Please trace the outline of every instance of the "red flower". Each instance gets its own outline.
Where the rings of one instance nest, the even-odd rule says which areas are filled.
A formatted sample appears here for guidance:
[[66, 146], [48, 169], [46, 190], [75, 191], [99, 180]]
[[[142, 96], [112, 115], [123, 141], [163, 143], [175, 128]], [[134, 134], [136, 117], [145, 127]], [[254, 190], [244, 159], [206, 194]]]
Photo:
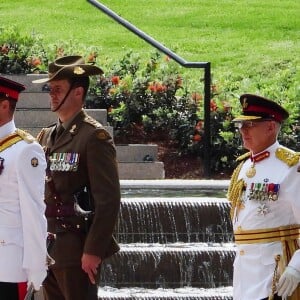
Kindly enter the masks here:
[[192, 101], [193, 100], [197, 103], [199, 103], [202, 99], [202, 95], [196, 92], [193, 92], [191, 96], [192, 97]]
[[156, 82], [152, 83], [148, 86], [148, 88], [149, 90], [154, 93], [161, 93], [167, 90], [167, 87], [164, 85], [158, 82], [154, 83]]
[[211, 100], [210, 105], [210, 110], [212, 111], [216, 111], [218, 107], [217, 106], [216, 102], [213, 100]]
[[200, 131], [203, 127], [203, 122], [202, 121], [198, 121], [195, 127], [195, 130]]
[[9, 50], [9, 47], [8, 46], [4, 44], [4, 45], [0, 47], [0, 53], [3, 54], [8, 54]]
[[202, 139], [200, 134], [195, 134], [193, 137], [193, 141], [196, 142], [202, 141], [200, 140]]
[[118, 85], [120, 81], [120, 77], [118, 76], [112, 76], [111, 81], [114, 85]]
[[36, 67], [40, 65], [41, 65], [41, 60], [38, 58], [33, 58], [31, 62], [32, 65]]

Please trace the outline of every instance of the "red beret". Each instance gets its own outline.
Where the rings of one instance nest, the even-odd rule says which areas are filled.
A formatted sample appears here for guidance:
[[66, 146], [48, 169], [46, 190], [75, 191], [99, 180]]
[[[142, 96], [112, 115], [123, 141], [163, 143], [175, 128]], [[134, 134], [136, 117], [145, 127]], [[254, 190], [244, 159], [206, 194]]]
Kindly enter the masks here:
[[16, 82], [0, 76], [0, 97], [2, 97], [13, 100], [18, 101], [19, 93], [24, 90], [25, 90], [25, 86], [21, 84]]
[[289, 113], [281, 106], [277, 103], [264, 97], [252, 94], [244, 94], [240, 96], [240, 102], [242, 106], [243, 111], [242, 115], [236, 117], [233, 121], [235, 122], [248, 120], [265, 119], [271, 119], [281, 123], [281, 122], [289, 117]]

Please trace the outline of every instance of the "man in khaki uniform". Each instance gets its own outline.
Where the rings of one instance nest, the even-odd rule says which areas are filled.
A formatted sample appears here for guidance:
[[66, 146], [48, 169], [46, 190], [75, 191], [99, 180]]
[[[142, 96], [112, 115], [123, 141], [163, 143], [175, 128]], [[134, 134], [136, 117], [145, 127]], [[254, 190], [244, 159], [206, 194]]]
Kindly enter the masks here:
[[96, 300], [101, 261], [120, 250], [113, 237], [113, 232], [120, 206], [120, 190], [115, 148], [110, 134], [104, 129], [102, 125], [88, 115], [83, 109], [84, 101], [89, 85], [89, 76], [104, 73], [97, 66], [86, 64], [81, 56], [67, 56], [58, 59], [49, 65], [49, 78], [36, 80], [34, 82], [49, 82], [51, 110], [57, 114], [58, 118], [57, 123], [43, 129], [37, 138], [45, 151], [48, 165], [45, 191], [46, 213], [48, 224], [48, 231], [56, 235], [54, 244], [51, 248], [50, 255], [55, 260], [55, 264], [50, 267], [49, 273], [43, 284], [45, 300]]

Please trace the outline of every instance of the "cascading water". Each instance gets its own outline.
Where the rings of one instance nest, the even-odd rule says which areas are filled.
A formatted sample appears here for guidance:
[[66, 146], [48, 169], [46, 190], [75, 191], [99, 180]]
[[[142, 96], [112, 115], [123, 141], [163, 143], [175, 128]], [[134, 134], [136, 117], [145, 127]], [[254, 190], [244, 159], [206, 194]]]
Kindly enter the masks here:
[[225, 190], [216, 196], [217, 192], [209, 193], [199, 190], [188, 190], [183, 187], [174, 189], [154, 189], [122, 190], [121, 209], [116, 229], [116, 237], [120, 244], [121, 248], [120, 252], [103, 263], [101, 274], [101, 286], [99, 290], [99, 300], [145, 299], [227, 300], [232, 299], [232, 265], [235, 251], [232, 242], [233, 238], [231, 223], [229, 216], [229, 205], [225, 197]]

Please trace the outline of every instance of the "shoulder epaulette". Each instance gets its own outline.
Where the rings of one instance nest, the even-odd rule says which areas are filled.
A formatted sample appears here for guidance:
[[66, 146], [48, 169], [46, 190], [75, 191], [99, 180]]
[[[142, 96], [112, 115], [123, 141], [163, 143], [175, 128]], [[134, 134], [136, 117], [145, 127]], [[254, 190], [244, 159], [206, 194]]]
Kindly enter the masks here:
[[251, 152], [246, 152], [248, 153], [244, 153], [244, 154], [239, 156], [236, 160], [237, 161], [241, 161], [247, 159], [249, 156], [250, 158]]
[[95, 127], [96, 128], [103, 128], [102, 124], [97, 121], [93, 118], [89, 116], [87, 116], [84, 118], [84, 122], [85, 122]]
[[47, 128], [42, 128], [40, 132], [38, 133], [37, 138], [36, 138], [39, 143], [41, 141], [43, 137], [46, 132]]
[[25, 131], [20, 129], [16, 129], [16, 133], [25, 141], [28, 143], [31, 143], [35, 141], [36, 140], [32, 135]]
[[276, 149], [276, 154], [275, 152], [276, 157], [285, 163], [290, 167], [294, 166], [295, 165], [299, 162], [300, 154], [300, 153], [298, 153], [286, 148], [284, 148], [280, 147]]
[[111, 136], [108, 131], [103, 128], [104, 129], [97, 130], [97, 134], [96, 135], [99, 140], [107, 140], [111, 139]]

